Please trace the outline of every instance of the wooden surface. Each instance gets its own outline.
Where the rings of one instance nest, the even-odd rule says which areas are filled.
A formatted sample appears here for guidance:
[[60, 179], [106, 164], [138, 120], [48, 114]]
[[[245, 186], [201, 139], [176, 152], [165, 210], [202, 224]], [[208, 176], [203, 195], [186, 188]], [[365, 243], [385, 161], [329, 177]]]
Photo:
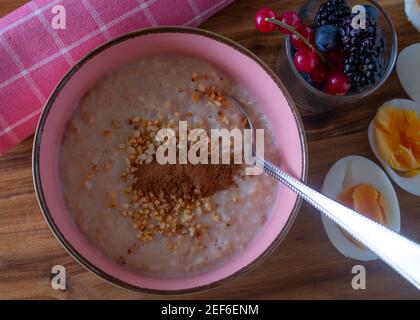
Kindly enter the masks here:
[[[31, 171], [31, 157], [32, 137], [0, 158], [0, 298], [59, 298], [153, 299], [158, 296], [132, 292], [113, 286], [86, 271], [68, 255], [50, 232], [39, 209], [33, 189]], [[381, 261], [362, 263], [367, 269], [367, 289], [355, 291], [351, 287], [351, 269], [357, 262], [343, 257], [332, 245], [326, 237], [319, 214], [304, 204], [295, 223], [285, 240], [266, 261], [246, 275], [223, 286], [204, 293], [185, 296], [181, 298], [221, 299], [236, 298], [278, 299], [318, 299], [333, 298], [346, 299], [411, 298], [418, 299], [420, 294], [410, 285]], [[363, 103], [352, 108], [316, 115], [301, 110], [309, 145], [309, 184], [318, 189], [326, 173], [334, 161], [344, 156], [357, 154], [375, 160], [369, 147], [367, 139], [367, 127], [377, 109], [385, 100], [405, 96], [395, 72], [376, 95], [373, 103]], [[283, 37], [276, 33], [270, 35], [257, 33], [253, 26], [253, 14], [263, 3], [279, 12], [286, 9], [296, 9], [300, 1], [282, 1], [238, 0], [203, 24], [202, 28], [220, 33], [251, 49], [274, 68], [277, 55], [282, 46]], [[405, 192], [395, 186], [401, 206], [402, 233], [420, 243], [420, 199]], [[385, 0], [380, 2], [390, 14], [397, 28], [400, 49], [419, 41], [420, 34], [406, 21], [401, 0]], [[67, 273], [67, 291], [52, 290], [50, 283], [51, 267], [56, 264], [65, 265]], [[22, 0], [0, 0], [0, 17], [26, 2]]]

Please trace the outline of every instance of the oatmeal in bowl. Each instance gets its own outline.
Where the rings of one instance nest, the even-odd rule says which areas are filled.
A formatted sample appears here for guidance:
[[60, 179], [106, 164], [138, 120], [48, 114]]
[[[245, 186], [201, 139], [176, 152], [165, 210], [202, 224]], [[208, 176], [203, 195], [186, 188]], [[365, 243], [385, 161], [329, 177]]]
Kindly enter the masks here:
[[249, 98], [247, 92], [226, 75], [204, 61], [194, 57], [171, 54], [143, 58], [124, 66], [103, 78], [85, 94], [65, 128], [60, 154], [60, 176], [66, 204], [74, 220], [89, 241], [103, 253], [131, 269], [141, 272], [166, 276], [177, 276], [194, 273], [200, 273], [230, 258], [237, 252], [243, 250], [263, 225], [272, 206], [277, 192], [277, 182], [268, 175], [246, 176], [239, 164], [179, 164], [159, 164], [155, 156], [159, 144], [155, 139], [160, 129], [173, 128], [179, 134], [179, 121], [184, 121], [188, 129], [238, 128], [243, 126], [243, 122], [225, 97], [225, 93], [232, 95], [261, 117], [259, 122], [265, 126], [267, 151], [277, 151], [267, 123], [258, 105]]
[[[237, 154], [229, 148], [217, 154], [222, 159], [227, 152], [232, 162], [213, 162], [214, 139], [209, 139], [200, 145], [210, 152], [203, 156], [189, 139], [194, 130], [210, 134], [213, 129], [231, 131], [245, 129], [246, 122], [231, 103], [232, 97], [250, 112], [255, 127], [264, 129], [264, 155], [298, 177], [306, 178], [306, 145], [299, 117], [285, 90], [271, 71], [249, 52], [225, 38], [199, 30], [183, 28], [156, 28], [126, 35], [99, 48], [85, 58], [66, 76], [53, 93], [41, 117], [34, 144], [34, 180], [39, 202], [48, 223], [59, 240], [76, 259], [90, 270], [118, 285], [147, 291], [176, 293], [207, 288], [243, 273], [269, 253], [285, 235], [296, 213], [299, 203], [297, 197], [266, 174], [248, 175], [246, 163], [232, 163]], [[175, 163], [162, 164], [160, 159], [175, 154]], [[172, 137], [176, 145], [175, 149], [162, 149]], [[200, 160], [205, 163], [190, 163], [190, 157]]]

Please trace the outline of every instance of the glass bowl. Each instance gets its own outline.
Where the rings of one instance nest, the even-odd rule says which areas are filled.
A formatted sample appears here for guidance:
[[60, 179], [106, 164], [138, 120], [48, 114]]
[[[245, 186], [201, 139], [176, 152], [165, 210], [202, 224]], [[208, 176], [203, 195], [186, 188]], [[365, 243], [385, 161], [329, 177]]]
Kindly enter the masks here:
[[[352, 92], [345, 96], [332, 96], [309, 84], [297, 70], [293, 62], [292, 50], [290, 36], [286, 36], [285, 46], [285, 50], [281, 52], [277, 65], [277, 72], [279, 76], [285, 83], [297, 104], [301, 107], [310, 111], [319, 112], [330, 110], [337, 107], [354, 104], [367, 97], [381, 87], [391, 74], [396, 61], [398, 45], [396, 30], [389, 16], [383, 8], [375, 1], [367, 0], [363, 1], [357, 0], [346, 0], [347, 4], [351, 7], [355, 5], [370, 5], [377, 9], [378, 14], [377, 21], [377, 25], [381, 28], [385, 43], [384, 60], [384, 67], [381, 77], [371, 86], [365, 87], [361, 90]], [[327, 0], [309, 0], [298, 12], [303, 23], [311, 25], [314, 21], [318, 8]]]

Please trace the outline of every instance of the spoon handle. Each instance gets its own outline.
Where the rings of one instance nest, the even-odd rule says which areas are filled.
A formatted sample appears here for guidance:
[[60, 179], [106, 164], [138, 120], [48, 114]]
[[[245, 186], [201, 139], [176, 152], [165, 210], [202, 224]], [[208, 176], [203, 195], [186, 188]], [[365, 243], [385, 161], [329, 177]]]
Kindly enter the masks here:
[[420, 290], [420, 246], [412, 241], [385, 227], [348, 208], [307, 186], [298, 180], [292, 177], [273, 164], [257, 156], [257, 164], [265, 171], [284, 184], [299, 195], [305, 200], [332, 220], [356, 239], [362, 243], [372, 251], [376, 253], [380, 258]]

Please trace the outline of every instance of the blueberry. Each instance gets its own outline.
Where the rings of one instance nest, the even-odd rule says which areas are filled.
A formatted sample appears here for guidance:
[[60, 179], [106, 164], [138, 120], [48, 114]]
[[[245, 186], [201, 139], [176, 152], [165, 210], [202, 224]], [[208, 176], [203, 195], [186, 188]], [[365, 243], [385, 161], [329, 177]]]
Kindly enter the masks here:
[[328, 52], [333, 50], [338, 47], [339, 43], [339, 31], [337, 27], [333, 25], [324, 25], [317, 28], [317, 29], [315, 33], [315, 43], [317, 48], [322, 52]]
[[377, 21], [376, 20], [378, 16], [378, 12], [376, 8], [370, 5], [364, 5], [366, 11], [366, 15], [372, 19], [373, 21]]
[[311, 81], [308, 73], [300, 73], [300, 74], [302, 77], [306, 82], [310, 82]]

